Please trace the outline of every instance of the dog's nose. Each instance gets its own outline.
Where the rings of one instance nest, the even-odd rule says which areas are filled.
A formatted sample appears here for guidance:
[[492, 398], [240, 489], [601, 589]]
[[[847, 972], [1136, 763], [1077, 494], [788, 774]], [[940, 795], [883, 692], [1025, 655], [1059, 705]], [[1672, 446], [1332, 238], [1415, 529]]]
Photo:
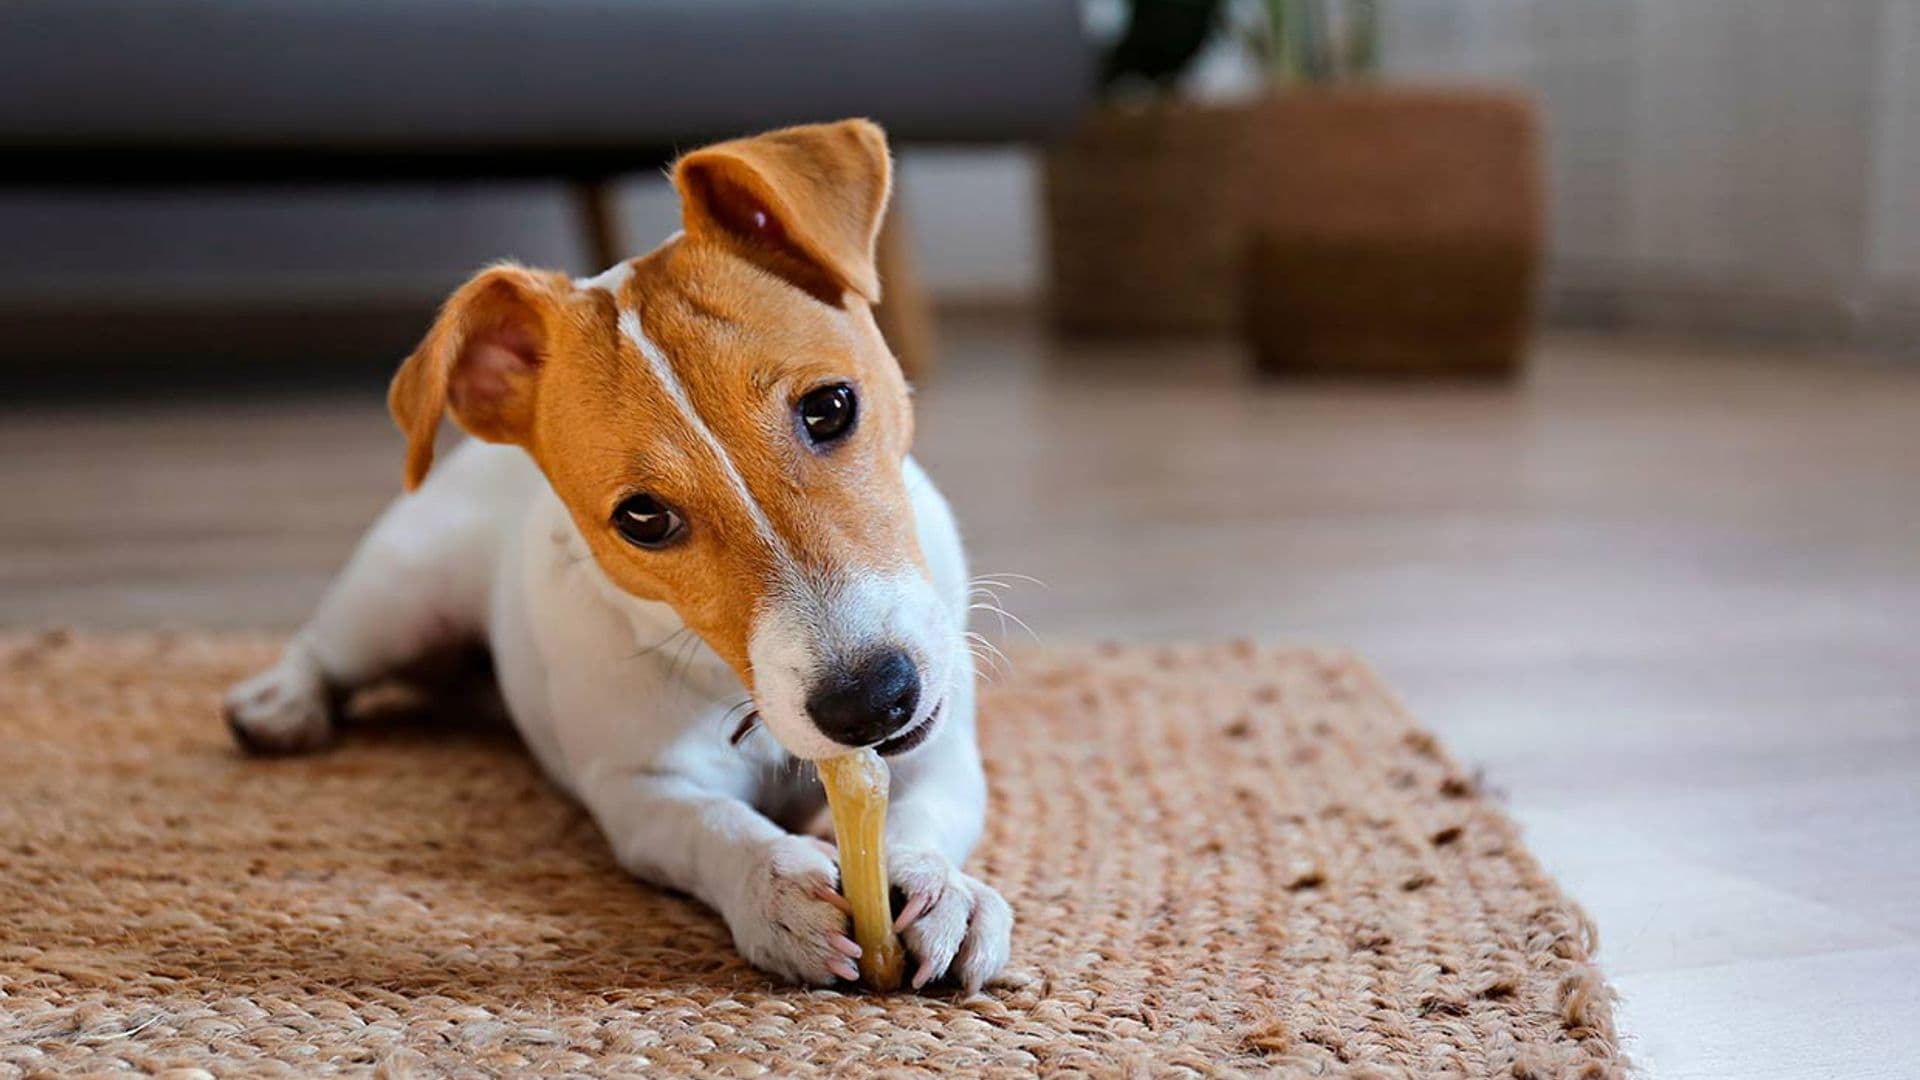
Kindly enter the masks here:
[[819, 683], [805, 705], [810, 716], [821, 732], [842, 745], [862, 748], [881, 741], [899, 730], [913, 715], [921, 691], [917, 667], [905, 653], [897, 649], [870, 655], [858, 663], [830, 675]]

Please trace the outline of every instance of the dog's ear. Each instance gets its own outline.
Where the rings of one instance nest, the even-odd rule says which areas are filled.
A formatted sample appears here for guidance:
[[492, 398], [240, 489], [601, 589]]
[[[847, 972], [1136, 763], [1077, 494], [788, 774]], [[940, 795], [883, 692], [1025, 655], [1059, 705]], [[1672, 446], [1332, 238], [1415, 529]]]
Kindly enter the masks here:
[[435, 439], [443, 414], [451, 410], [459, 427], [485, 441], [523, 444], [531, 427], [535, 387], [566, 281], [562, 275], [505, 264], [487, 268], [450, 296], [424, 340], [398, 371], [389, 390], [389, 410], [408, 440], [406, 487], [412, 491], [424, 479], [433, 461]]
[[794, 127], [707, 147], [680, 158], [672, 173], [682, 200], [684, 226], [689, 237], [721, 239], [781, 276], [834, 304], [849, 290], [872, 304], [881, 298], [874, 250], [890, 192], [891, 169], [885, 135], [876, 124], [855, 118], [835, 123]]

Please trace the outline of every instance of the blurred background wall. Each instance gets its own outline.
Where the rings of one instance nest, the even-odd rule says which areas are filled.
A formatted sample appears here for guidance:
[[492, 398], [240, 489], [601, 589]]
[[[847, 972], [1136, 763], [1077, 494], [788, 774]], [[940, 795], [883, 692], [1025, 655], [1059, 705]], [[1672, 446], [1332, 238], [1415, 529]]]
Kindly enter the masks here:
[[[1537, 90], [1546, 116], [1551, 189], [1550, 318], [1560, 324], [1755, 336], [1909, 349], [1920, 327], [1920, 0], [1387, 0], [1383, 5], [1383, 70], [1390, 77], [1509, 79]], [[0, 226], [11, 252], [0, 264], [0, 287], [12, 305], [82, 304], [109, 292], [157, 304], [435, 299], [479, 263], [506, 255], [534, 263], [589, 270], [559, 183], [188, 191], [0, 194]], [[901, 166], [925, 275], [936, 296], [947, 302], [1027, 302], [1041, 286], [1035, 163], [1025, 151], [910, 151]], [[661, 179], [637, 176], [622, 186], [629, 246], [643, 250], [675, 227], [676, 208]]]
[[1920, 2], [1893, 0], [1410, 0], [1384, 6], [1386, 69], [1411, 75], [1507, 77], [1536, 89], [1546, 116], [1552, 207], [1551, 308], [1561, 320], [1665, 329], [1767, 333], [1891, 344], [1920, 326]]

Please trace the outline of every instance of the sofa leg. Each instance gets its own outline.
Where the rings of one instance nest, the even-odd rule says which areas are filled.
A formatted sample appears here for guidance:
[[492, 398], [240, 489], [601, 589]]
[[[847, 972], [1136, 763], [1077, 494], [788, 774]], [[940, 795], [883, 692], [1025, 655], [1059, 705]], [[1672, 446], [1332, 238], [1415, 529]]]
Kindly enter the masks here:
[[575, 181], [572, 186], [572, 195], [590, 262], [585, 272], [591, 274], [600, 272], [627, 256], [620, 234], [614, 184], [611, 178], [602, 178]]
[[912, 240], [897, 188], [878, 240], [877, 259], [884, 300], [873, 313], [880, 329], [910, 382], [924, 382], [935, 373], [936, 338], [931, 304], [919, 272]]

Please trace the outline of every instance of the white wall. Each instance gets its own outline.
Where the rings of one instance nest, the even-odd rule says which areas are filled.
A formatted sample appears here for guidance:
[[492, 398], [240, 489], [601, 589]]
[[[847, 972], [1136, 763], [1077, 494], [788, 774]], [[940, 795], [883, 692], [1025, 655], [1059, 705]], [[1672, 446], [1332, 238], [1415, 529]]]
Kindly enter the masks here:
[[1415, 76], [1511, 79], [1537, 90], [1547, 125], [1551, 192], [1554, 296], [1561, 315], [1578, 320], [1685, 329], [1737, 329], [1915, 347], [1905, 336], [1920, 315], [1920, 4], [1914, 0], [1404, 0], [1386, 5], [1387, 60], [1392, 71]]

